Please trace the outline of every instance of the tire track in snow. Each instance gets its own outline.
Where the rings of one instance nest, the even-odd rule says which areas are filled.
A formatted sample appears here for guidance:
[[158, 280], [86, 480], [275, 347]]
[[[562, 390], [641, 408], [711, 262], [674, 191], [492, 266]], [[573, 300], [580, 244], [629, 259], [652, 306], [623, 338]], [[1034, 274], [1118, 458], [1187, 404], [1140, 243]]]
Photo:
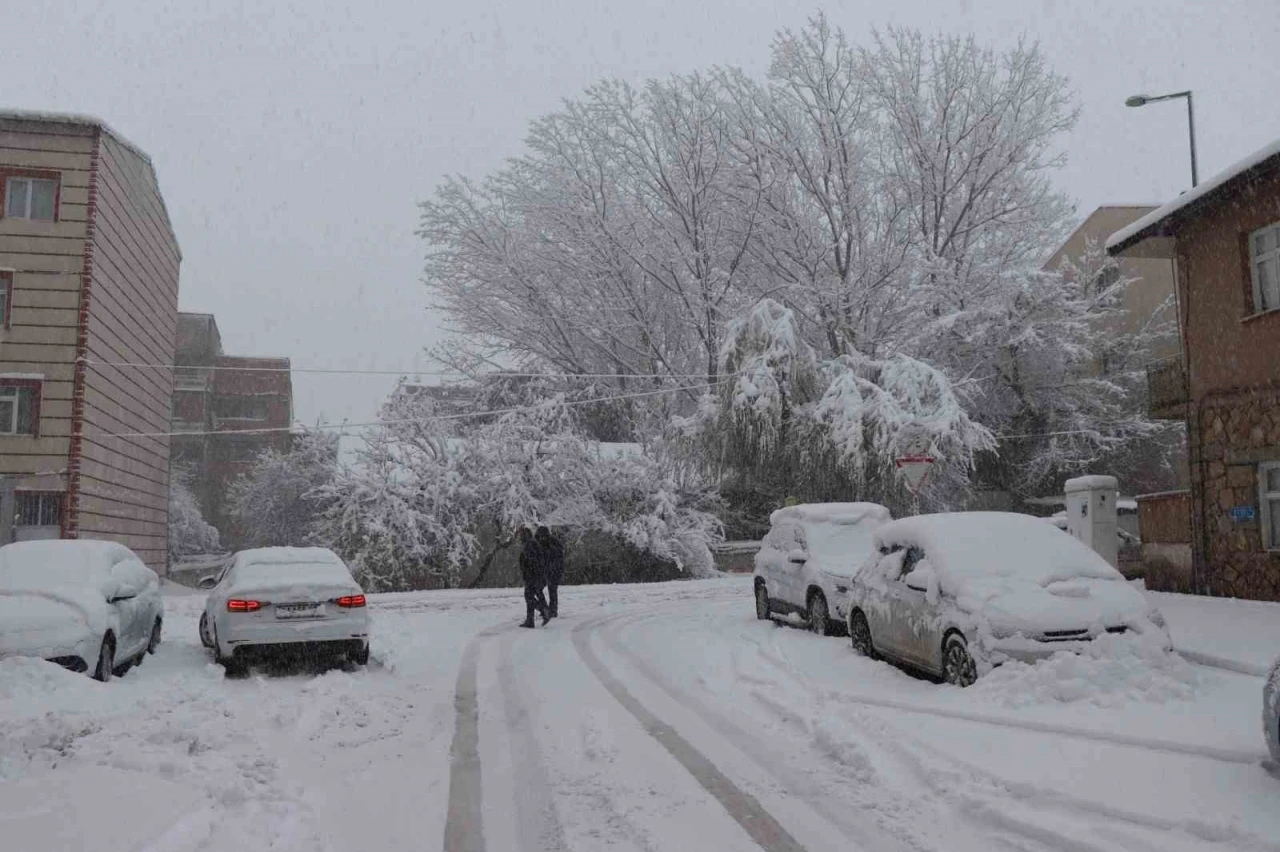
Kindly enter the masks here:
[[784, 756], [762, 741], [758, 735], [747, 731], [674, 683], [654, 666], [620, 641], [620, 632], [640, 621], [654, 618], [656, 614], [641, 614], [616, 618], [599, 625], [601, 637], [610, 650], [623, 658], [639, 672], [679, 704], [697, 715], [747, 758], [784, 785], [787, 791], [803, 801], [816, 813], [852, 841], [864, 848], [877, 850], [910, 848], [915, 842], [894, 836], [882, 827], [880, 831], [868, 831], [866, 820], [877, 820], [877, 816], [852, 812], [831, 798], [830, 792], [804, 773], [790, 770]]
[[758, 845], [769, 852], [805, 852], [803, 848], [754, 797], [740, 789], [702, 753], [638, 701], [601, 661], [590, 646], [590, 632], [611, 621], [626, 616], [616, 615], [584, 622], [574, 627], [571, 638], [583, 661], [604, 687], [643, 727], [661, 745], [724, 807], [726, 811]]
[[508, 632], [501, 640], [500, 655], [497, 674], [510, 738], [516, 800], [516, 816], [521, 846], [528, 852], [560, 852], [566, 848], [562, 827], [559, 821], [526, 698], [521, 698], [514, 661], [514, 633]]
[[459, 669], [455, 691], [455, 731], [450, 751], [450, 777], [449, 796], [443, 846], [444, 852], [485, 852], [482, 811], [482, 781], [479, 751], [479, 710], [477, 690], [478, 657], [483, 644], [490, 638], [508, 629], [505, 622], [480, 632], [466, 645]]

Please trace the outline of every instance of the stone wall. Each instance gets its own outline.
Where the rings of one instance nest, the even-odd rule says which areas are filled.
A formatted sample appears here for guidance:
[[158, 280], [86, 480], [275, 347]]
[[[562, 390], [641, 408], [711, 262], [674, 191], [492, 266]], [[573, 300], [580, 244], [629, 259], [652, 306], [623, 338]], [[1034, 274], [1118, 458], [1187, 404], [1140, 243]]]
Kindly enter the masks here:
[[[1193, 546], [1201, 557], [1205, 582], [1211, 594], [1263, 600], [1280, 600], [1280, 552], [1263, 550], [1260, 520], [1258, 462], [1280, 460], [1280, 393], [1270, 389], [1236, 393], [1212, 394], [1201, 401], [1192, 417], [1199, 447], [1193, 447], [1192, 482], [1197, 535], [1193, 536]], [[1233, 507], [1255, 507], [1253, 520], [1236, 520], [1232, 515]]]

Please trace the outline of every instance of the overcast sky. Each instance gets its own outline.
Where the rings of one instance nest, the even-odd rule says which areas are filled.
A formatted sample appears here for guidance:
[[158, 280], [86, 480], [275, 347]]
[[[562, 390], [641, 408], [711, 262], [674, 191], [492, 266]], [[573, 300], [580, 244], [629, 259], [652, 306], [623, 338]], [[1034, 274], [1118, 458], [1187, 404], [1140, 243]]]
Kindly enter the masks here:
[[[729, 63], [762, 73], [775, 30], [801, 26], [820, 4], [723, 0], [656, 0], [604, 3], [587, 0], [380, 0], [376, 2], [165, 2], [161, 0], [0, 0], [0, 106], [97, 114], [151, 154], [182, 249], [181, 308], [215, 313], [228, 354], [288, 355], [299, 368], [429, 369], [422, 348], [440, 340], [440, 323], [427, 310], [416, 207], [446, 173], [482, 176], [519, 151], [527, 122], [604, 75], [632, 80]], [[1006, 46], [1022, 35], [1040, 40], [1056, 70], [1072, 78], [1082, 109], [1059, 183], [1085, 213], [1099, 204], [1164, 201], [1190, 185], [1183, 102], [1125, 109], [1128, 94], [1194, 89], [1202, 179], [1280, 136], [1280, 13], [1274, 0], [1183, 3], [1107, 0], [894, 0], [887, 2], [827, 2], [820, 7], [858, 43], [872, 27], [893, 24], [976, 34], [984, 43]], [[305, 422], [371, 419], [395, 378], [296, 376], [296, 416]]]

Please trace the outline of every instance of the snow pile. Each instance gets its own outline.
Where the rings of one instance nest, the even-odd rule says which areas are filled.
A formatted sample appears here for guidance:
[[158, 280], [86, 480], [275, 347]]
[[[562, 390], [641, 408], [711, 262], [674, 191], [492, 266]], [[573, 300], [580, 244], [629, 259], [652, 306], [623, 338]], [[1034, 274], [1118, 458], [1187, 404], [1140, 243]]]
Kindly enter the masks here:
[[1166, 652], [1153, 637], [1104, 635], [1086, 646], [1080, 653], [1060, 652], [1033, 665], [1012, 660], [996, 668], [971, 687], [968, 694], [1009, 707], [1021, 707], [1050, 704], [1083, 704], [1104, 707], [1117, 707], [1132, 702], [1162, 703], [1194, 699], [1200, 680], [1194, 667], [1175, 654]]
[[57, 692], [71, 693], [70, 697], [74, 699], [89, 695], [98, 685], [82, 674], [76, 674], [55, 664], [32, 657], [11, 657], [0, 659], [0, 707], [5, 712], [0, 712], [0, 718], [14, 718], [17, 703], [37, 704]]

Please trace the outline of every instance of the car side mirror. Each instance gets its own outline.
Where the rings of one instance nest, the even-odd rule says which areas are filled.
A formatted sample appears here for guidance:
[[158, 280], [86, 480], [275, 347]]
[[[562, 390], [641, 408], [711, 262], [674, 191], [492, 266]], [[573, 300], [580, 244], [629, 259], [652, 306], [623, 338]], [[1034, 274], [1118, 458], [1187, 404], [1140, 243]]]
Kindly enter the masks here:
[[936, 577], [932, 567], [923, 566], [916, 568], [904, 576], [903, 580], [907, 587], [920, 592], [927, 592], [931, 586], [936, 586]]
[[793, 564], [804, 564], [807, 560], [807, 553], [802, 550], [791, 550], [788, 555], [788, 561]]
[[217, 579], [216, 575], [209, 575], [211, 576], [206, 576], [200, 579], [197, 585], [198, 589], [207, 590], [214, 588], [217, 584]]

